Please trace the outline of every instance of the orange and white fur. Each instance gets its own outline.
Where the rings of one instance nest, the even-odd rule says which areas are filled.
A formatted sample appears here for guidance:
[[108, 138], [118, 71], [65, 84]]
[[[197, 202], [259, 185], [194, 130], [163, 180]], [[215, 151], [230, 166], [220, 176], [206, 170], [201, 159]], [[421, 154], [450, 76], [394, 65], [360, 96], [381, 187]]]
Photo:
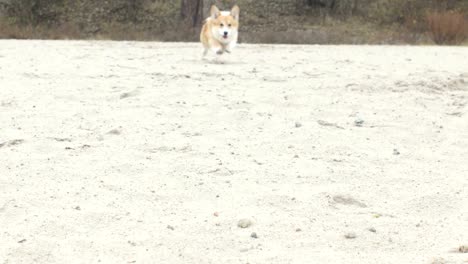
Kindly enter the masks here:
[[220, 11], [214, 4], [210, 10], [210, 17], [206, 19], [201, 31], [200, 39], [205, 49], [203, 55], [204, 57], [210, 50], [216, 54], [220, 55], [224, 53], [230, 53], [237, 43], [238, 38], [239, 16], [240, 9], [237, 5], [233, 7], [231, 11]]

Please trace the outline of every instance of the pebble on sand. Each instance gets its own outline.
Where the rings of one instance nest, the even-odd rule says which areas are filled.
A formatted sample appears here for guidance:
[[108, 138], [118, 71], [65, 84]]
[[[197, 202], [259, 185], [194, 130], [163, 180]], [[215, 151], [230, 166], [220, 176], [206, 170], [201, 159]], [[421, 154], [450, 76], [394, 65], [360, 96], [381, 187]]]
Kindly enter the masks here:
[[252, 225], [252, 221], [249, 219], [241, 219], [240, 221], [239, 219], [237, 226], [240, 228], [247, 228], [251, 226]]
[[302, 127], [302, 124], [300, 122], [296, 122], [295, 125], [296, 128], [298, 128]]
[[360, 127], [362, 127], [364, 123], [364, 120], [359, 118], [354, 121], [355, 126]]
[[109, 131], [108, 130], [107, 134], [114, 135], [119, 135], [121, 134], [121, 130], [119, 129], [113, 129]]
[[256, 233], [254, 231], [253, 234], [252, 232], [250, 236], [253, 238], [257, 239], [258, 237]]
[[347, 233], [343, 236], [347, 239], [354, 239], [356, 238], [356, 234], [353, 232], [348, 232], [350, 233]]
[[462, 253], [468, 253], [468, 245], [461, 245], [458, 249], [459, 252]]

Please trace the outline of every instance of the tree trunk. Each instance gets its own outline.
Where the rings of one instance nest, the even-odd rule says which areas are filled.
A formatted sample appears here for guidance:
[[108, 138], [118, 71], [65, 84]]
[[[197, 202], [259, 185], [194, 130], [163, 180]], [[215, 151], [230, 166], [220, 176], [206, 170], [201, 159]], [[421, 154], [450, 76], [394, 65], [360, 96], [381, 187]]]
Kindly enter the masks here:
[[181, 3], [181, 16], [184, 21], [188, 26], [192, 27], [196, 27], [200, 24], [203, 19], [202, 17], [203, 5], [203, 0], [182, 0]]

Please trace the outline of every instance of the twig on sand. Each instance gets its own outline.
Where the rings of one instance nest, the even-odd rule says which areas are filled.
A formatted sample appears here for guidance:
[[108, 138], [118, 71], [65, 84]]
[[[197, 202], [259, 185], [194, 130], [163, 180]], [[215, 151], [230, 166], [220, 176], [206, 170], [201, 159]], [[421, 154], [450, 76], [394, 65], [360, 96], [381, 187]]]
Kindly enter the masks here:
[[200, 172], [203, 174], [209, 174], [221, 172], [222, 170], [223, 169], [231, 175], [235, 174], [234, 173], [234, 172], [226, 167], [221, 167], [223, 168], [218, 168], [210, 170], [205, 172]]
[[322, 120], [318, 120], [317, 123], [322, 126], [334, 127], [339, 129], [343, 129], [345, 128], [334, 123], [332, 123]]
[[16, 140], [12, 140], [6, 141], [2, 143], [0, 143], [0, 148], [5, 147], [13, 146], [18, 145], [24, 142], [24, 140], [20, 139], [14, 139]]
[[54, 140], [60, 142], [70, 142], [73, 141], [69, 138], [64, 138], [52, 137], [48, 137], [48, 139]]

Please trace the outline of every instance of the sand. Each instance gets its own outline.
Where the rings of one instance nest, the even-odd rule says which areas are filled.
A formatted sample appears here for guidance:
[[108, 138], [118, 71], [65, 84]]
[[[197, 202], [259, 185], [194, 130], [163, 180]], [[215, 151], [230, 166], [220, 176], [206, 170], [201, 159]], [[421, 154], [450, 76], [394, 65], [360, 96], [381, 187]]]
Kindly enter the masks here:
[[331, 263], [467, 263], [468, 255], [456, 251], [468, 241], [468, 47], [336, 46], [242, 45], [220, 61], [201, 61], [202, 47], [197, 43], [107, 42], [79, 41], [0, 41], [0, 263]]

